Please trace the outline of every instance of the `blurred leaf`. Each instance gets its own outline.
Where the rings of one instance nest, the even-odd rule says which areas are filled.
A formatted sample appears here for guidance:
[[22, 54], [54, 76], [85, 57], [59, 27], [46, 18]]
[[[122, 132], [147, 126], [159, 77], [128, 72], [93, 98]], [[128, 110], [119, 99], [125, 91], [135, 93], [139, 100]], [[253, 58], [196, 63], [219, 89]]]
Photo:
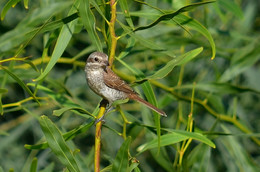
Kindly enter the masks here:
[[112, 172], [127, 171], [128, 171], [129, 166], [128, 163], [129, 165], [128, 158], [129, 146], [131, 142], [131, 138], [129, 137], [128, 137], [121, 146], [118, 152], [112, 165]]
[[241, 19], [243, 18], [243, 13], [240, 7], [232, 0], [218, 0], [217, 2], [221, 7], [226, 9], [228, 12], [232, 12], [233, 14]]
[[209, 166], [211, 154], [211, 148], [204, 144], [199, 144], [199, 145], [195, 147], [189, 155], [188, 158], [187, 163], [188, 161], [188, 166], [191, 167], [191, 171], [197, 172], [198, 171], [204, 172], [209, 170]]
[[52, 162], [43, 169], [38, 172], [49, 172], [53, 171], [54, 167], [54, 162]]
[[[66, 25], [63, 26], [61, 30], [56, 44], [52, 54], [51, 59], [45, 69], [43, 73], [36, 79], [34, 80], [38, 81], [41, 80], [46, 77], [46, 76], [51, 70], [54, 66], [63, 53], [67, 46], [71, 38], [78, 20], [76, 18], [75, 20]], [[79, 1], [75, 1], [75, 3], [69, 12], [68, 16], [69, 15], [70, 15], [76, 12], [76, 11], [75, 7], [79, 8]]]
[[[63, 134], [62, 135], [65, 141], [66, 141], [70, 140], [74, 138], [78, 135], [82, 133], [84, 133], [93, 125], [95, 121], [93, 119], [92, 121], [86, 124], [80, 125], [79, 127], [75, 128], [72, 130]], [[42, 142], [44, 143], [33, 145], [29, 145], [27, 143], [24, 147], [27, 149], [45, 149], [49, 147], [48, 143], [46, 142]]]
[[[107, 23], [109, 22], [106, 18], [104, 14], [100, 8], [99, 6], [101, 5], [97, 4], [95, 0], [90, 0], [91, 5], [93, 5], [97, 11], [101, 16]], [[104, 5], [104, 4], [103, 3], [103, 5]]]
[[181, 13], [185, 12], [190, 11], [199, 6], [204, 5], [206, 4], [216, 2], [214, 1], [205, 1], [207, 2], [194, 3], [181, 8], [178, 10], [177, 11], [166, 14], [164, 14], [159, 17], [153, 22], [152, 23], [147, 25], [148, 26], [143, 26], [137, 27], [134, 31], [142, 30], [150, 28], [158, 24], [159, 22], [172, 19], [172, 18]]
[[[235, 137], [220, 137], [222, 138], [220, 142], [218, 140], [218, 144], [225, 147], [226, 154], [228, 154], [228, 159], [234, 161], [234, 162], [236, 165], [236, 169], [239, 170], [237, 169], [244, 171], [259, 171], [259, 165], [256, 165], [254, 161], [252, 161], [252, 159], [248, 157], [248, 152], [247, 154], [246, 150]], [[231, 133], [231, 130], [226, 127], [225, 125], [221, 125], [222, 129], [227, 133]], [[228, 168], [229, 170], [233, 168]]]
[[[131, 164], [130, 163], [129, 170], [130, 172], [132, 172], [134, 169], [138, 169], [138, 166], [140, 164], [139, 161], [135, 159], [135, 158], [131, 159]], [[133, 160], [134, 159], [134, 160]]]
[[139, 43], [145, 47], [146, 47], [150, 49], [157, 50], [165, 50], [165, 48], [161, 47], [163, 46], [158, 45], [151, 41], [142, 37], [143, 36], [138, 35], [131, 31], [131, 28], [118, 21], [117, 21], [123, 29], [125, 33], [129, 35], [137, 40], [138, 40]]
[[5, 93], [9, 92], [8, 91], [8, 89], [4, 89], [0, 88], [0, 94]]
[[50, 147], [54, 153], [65, 166], [72, 172], [79, 172], [79, 169], [71, 150], [70, 149], [63, 138], [61, 133], [59, 129], [57, 128], [55, 124], [53, 124], [51, 120], [46, 116], [41, 116], [40, 120], [39, 121], [44, 134], [48, 143]]
[[118, 57], [116, 58], [121, 59], [128, 55], [133, 48], [134, 48], [135, 43], [136, 43], [134, 38], [132, 37], [131, 36], [128, 40], [127, 38], [128, 42], [125, 49], [122, 51], [121, 52], [118, 56]]
[[[167, 63], [164, 67], [157, 71], [152, 75], [145, 78], [144, 80], [151, 79], [160, 79], [166, 77], [173, 69], [176, 66], [184, 64], [190, 61], [201, 53], [203, 49], [202, 47], [192, 50], [176, 58], [175, 58]], [[143, 82], [139, 80], [135, 82]]]
[[35, 96], [31, 91], [28, 86], [25, 85], [23, 81], [19, 79], [19, 77], [14, 74], [14, 73], [10, 71], [6, 68], [0, 65], [1, 70], [2, 69], [10, 76], [25, 90], [32, 98], [33, 96], [34, 101], [35, 100], [39, 105], [40, 103]]
[[[69, 6], [71, 6], [72, 2], [73, 1], [68, 1], [64, 2], [57, 2], [53, 4], [50, 6], [38, 8], [34, 9], [33, 12], [30, 13], [13, 29], [0, 36], [0, 54], [6, 51], [9, 51], [18, 46], [21, 46], [21, 44], [32, 37], [35, 33], [39, 32], [40, 27], [36, 29], [33, 27], [38, 27], [39, 25], [43, 23], [52, 16], [53, 16], [63, 11]], [[42, 31], [45, 31], [51, 28], [50, 27], [47, 23], [46, 26], [45, 24], [46, 30], [42, 27]], [[50, 25], [52, 26], [58, 22], [54, 21], [56, 22], [51, 22]]]
[[96, 47], [99, 52], [103, 52], [102, 49], [102, 45], [100, 40], [95, 29], [95, 24], [96, 24], [94, 15], [93, 14], [90, 8], [90, 5], [89, 0], [81, 0], [81, 4], [79, 10], [80, 15], [83, 23], [87, 31], [89, 36], [90, 36], [91, 40]]
[[120, 6], [123, 13], [125, 17], [125, 19], [130, 27], [132, 28], [130, 29], [134, 29], [134, 25], [129, 12], [129, 9], [127, 0], [120, 0], [119, 3]]
[[28, 6], [29, 0], [24, 0], [24, 6], [27, 10], [28, 8]]
[[32, 163], [31, 162], [30, 172], [37, 172], [37, 167], [38, 159], [35, 157], [34, 156]]
[[[242, 86], [238, 86], [227, 83], [196, 83], [196, 89], [199, 90], [207, 91], [209, 92], [223, 94], [238, 94], [246, 92], [252, 92], [256, 94], [260, 94], [260, 91], [250, 88]], [[182, 85], [181, 87], [177, 87], [174, 89], [191, 89], [193, 88], [193, 84], [188, 84], [186, 85]]]
[[256, 61], [260, 59], [260, 50], [259, 48], [255, 48], [254, 51], [245, 57], [238, 61], [234, 64], [229, 67], [223, 74], [220, 78], [219, 81], [220, 82], [226, 82], [232, 79], [236, 76], [240, 74], [250, 67], [256, 63]]
[[18, 2], [22, 1], [20, 0], [9, 0], [5, 5], [3, 9], [2, 8], [1, 16], [1, 20], [4, 20], [5, 17], [7, 12], [8, 12], [11, 7], [13, 7], [14, 8]]

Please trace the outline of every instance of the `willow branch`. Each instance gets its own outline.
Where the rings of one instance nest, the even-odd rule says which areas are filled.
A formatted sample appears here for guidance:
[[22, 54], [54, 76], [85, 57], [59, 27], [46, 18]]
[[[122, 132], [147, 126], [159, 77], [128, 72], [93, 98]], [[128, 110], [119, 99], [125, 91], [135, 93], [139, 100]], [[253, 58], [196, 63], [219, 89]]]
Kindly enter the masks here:
[[109, 28], [111, 39], [111, 44], [109, 58], [109, 63], [111, 67], [112, 65], [114, 60], [116, 47], [118, 38], [116, 35], [115, 30], [116, 14], [116, 4], [118, 4], [114, 1], [116, 0], [110, 0], [111, 14], [111, 19], [109, 23]]
[[[97, 122], [96, 126], [95, 139], [95, 149], [94, 166], [94, 170], [95, 172], [99, 172], [100, 170], [100, 157], [101, 141], [101, 134], [102, 120], [98, 121], [100, 122]], [[104, 115], [106, 107], [106, 103], [102, 103], [100, 106], [100, 110], [98, 115], [97, 118], [98, 119], [99, 119]]]

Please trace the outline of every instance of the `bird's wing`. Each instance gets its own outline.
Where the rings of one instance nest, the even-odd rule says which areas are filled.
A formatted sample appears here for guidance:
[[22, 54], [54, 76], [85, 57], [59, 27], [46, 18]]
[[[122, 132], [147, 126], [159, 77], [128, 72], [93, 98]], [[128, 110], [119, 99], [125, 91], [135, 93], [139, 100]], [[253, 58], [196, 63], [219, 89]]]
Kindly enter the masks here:
[[122, 91], [126, 93], [134, 93], [136, 94], [134, 90], [123, 80], [118, 76], [108, 67], [106, 67], [106, 69], [104, 71], [104, 83], [109, 87], [117, 90]]

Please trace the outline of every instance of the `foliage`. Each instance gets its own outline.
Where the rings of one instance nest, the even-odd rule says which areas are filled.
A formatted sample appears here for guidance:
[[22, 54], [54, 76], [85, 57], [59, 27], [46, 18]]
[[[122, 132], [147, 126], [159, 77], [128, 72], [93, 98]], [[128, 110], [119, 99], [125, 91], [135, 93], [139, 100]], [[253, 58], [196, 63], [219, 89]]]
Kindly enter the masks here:
[[[93, 171], [95, 130], [95, 117], [98, 113], [100, 98], [89, 89], [85, 80], [84, 67], [87, 56], [94, 51], [102, 51], [112, 55], [113, 69], [120, 77], [129, 82], [140, 95], [166, 112], [168, 117], [164, 118], [135, 102], [117, 105], [115, 110], [105, 116], [106, 123], [102, 126], [101, 145], [101, 171], [259, 171], [259, 150], [260, 142], [259, 138], [260, 84], [260, 63], [259, 2], [255, 0], [249, 1], [242, 0], [192, 1], [121, 0], [117, 2], [117, 19], [114, 27], [110, 25], [111, 11], [109, 3], [101, 0], [51, 0], [31, 1], [10, 0], [0, 2], [1, 15], [0, 34], [0, 171]], [[113, 28], [118, 39], [113, 43], [114, 38], [111, 30]], [[116, 57], [114, 57], [111, 50], [115, 50]]]

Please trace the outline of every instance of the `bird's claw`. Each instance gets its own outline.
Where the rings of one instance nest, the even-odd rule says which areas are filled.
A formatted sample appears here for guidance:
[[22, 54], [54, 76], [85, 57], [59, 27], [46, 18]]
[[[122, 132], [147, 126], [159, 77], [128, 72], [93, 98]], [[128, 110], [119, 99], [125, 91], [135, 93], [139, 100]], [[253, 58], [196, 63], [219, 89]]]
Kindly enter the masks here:
[[104, 116], [106, 115], [103, 115], [103, 116], [95, 120], [95, 126], [98, 122], [102, 122], [103, 125], [105, 123]]

